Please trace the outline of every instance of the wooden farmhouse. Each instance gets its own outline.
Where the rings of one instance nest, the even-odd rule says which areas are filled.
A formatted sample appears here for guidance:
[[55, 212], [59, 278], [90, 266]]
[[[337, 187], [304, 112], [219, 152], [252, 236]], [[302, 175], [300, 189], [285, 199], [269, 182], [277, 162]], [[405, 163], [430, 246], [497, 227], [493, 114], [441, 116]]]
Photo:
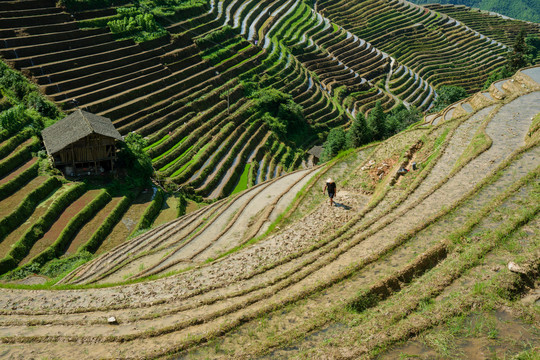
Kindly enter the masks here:
[[314, 146], [306, 153], [313, 156], [313, 163], [314, 165], [318, 164], [319, 161], [321, 157], [323, 151], [323, 147], [321, 146]]
[[64, 171], [67, 175], [84, 174], [94, 174], [113, 169], [116, 158], [116, 149], [115, 142], [124, 140], [115, 128], [110, 119], [87, 112], [80, 109], [42, 131], [43, 140], [48, 154], [52, 159], [55, 166]]

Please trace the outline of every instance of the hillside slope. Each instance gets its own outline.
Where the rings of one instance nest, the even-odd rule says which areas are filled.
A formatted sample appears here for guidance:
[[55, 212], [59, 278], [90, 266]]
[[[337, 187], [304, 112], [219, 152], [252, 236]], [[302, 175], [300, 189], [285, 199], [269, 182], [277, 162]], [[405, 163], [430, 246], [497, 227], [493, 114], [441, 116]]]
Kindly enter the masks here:
[[540, 21], [540, 7], [537, 1], [531, 0], [508, 1], [500, 0], [439, 0], [435, 1], [431, 0], [413, 0], [411, 1], [417, 4], [432, 4], [436, 3], [443, 4], [447, 4], [464, 5], [470, 7], [478, 8], [482, 10], [498, 13], [515, 19], [519, 19], [539, 23]]
[[[435, 126], [422, 124], [378, 144], [344, 154], [319, 170], [268, 236], [236, 249], [216, 261], [203, 261], [194, 267], [178, 268], [179, 272], [169, 277], [121, 286], [57, 290], [4, 289], [0, 302], [2, 310], [0, 333], [4, 354], [17, 359], [32, 356], [60, 358], [151, 358], [169, 357], [245, 359], [266, 356], [273, 358], [371, 358], [390, 346], [480, 306], [503, 306], [534, 286], [540, 266], [538, 226], [539, 213], [540, 67], [521, 70], [513, 77], [491, 87], [485, 102], [470, 100], [472, 113], [447, 117]], [[141, 255], [126, 263], [121, 259], [139, 244], [137, 238], [65, 280], [88, 279], [104, 265], [122, 271], [145, 271], [148, 259]], [[215, 231], [224, 234], [230, 221], [249, 221], [250, 215], [238, 210], [239, 217], [218, 210], [224, 203], [216, 203]], [[330, 208], [321, 190], [326, 177], [333, 177], [338, 183], [337, 206]], [[262, 185], [236, 197], [255, 201], [258, 192], [267, 190]], [[536, 322], [538, 314], [530, 304], [517, 306]], [[207, 209], [181, 221], [191, 224], [194, 218], [211, 219]], [[415, 161], [419, 169], [398, 177], [399, 167], [411, 167]], [[507, 270], [506, 263], [516, 261], [520, 269], [517, 273]], [[215, 237], [202, 231], [200, 241], [207, 242]], [[117, 325], [106, 323], [109, 316], [115, 316]], [[539, 345], [540, 338], [531, 337], [532, 347]], [[233, 199], [228, 204], [244, 207]]]
[[[510, 45], [524, 23], [465, 11], [445, 12], [439, 8], [426, 9], [403, 1], [358, 1], [354, 3], [332, 0], [310, 3], [294, 0], [206, 0], [154, 2], [147, 0], [132, 4], [89, 1], [16, 0], [0, 2], [0, 57], [19, 72], [10, 71], [2, 62], [0, 118], [10, 120], [0, 128], [0, 200], [4, 209], [0, 216], [0, 275], [12, 279], [43, 271], [49, 264], [56, 270], [48, 274], [55, 278], [63, 268], [55, 261], [76, 266], [123, 244], [128, 238], [184, 213], [174, 194], [165, 194], [150, 184], [129, 180], [127, 184], [97, 182], [81, 183], [68, 178], [48, 167], [39, 133], [40, 126], [51, 124], [63, 108], [67, 114], [77, 106], [110, 118], [123, 136], [134, 132], [144, 137], [144, 152], [150, 157], [157, 181], [171, 191], [185, 193], [198, 201], [212, 202], [314, 164], [314, 156], [307, 153], [313, 145], [323, 143], [332, 129], [347, 129], [359, 114], [369, 115], [378, 103], [386, 113], [413, 106], [424, 112], [432, 108], [438, 97], [437, 90], [444, 85], [463, 86], [470, 93], [480, 90], [489, 74], [505, 63]], [[465, 103], [429, 118], [434, 125], [455, 115], [470, 113], [473, 105]], [[388, 137], [419, 119], [395, 116]], [[372, 135], [363, 140], [365, 144], [380, 138]], [[526, 24], [528, 32], [535, 33], [535, 24]], [[44, 100], [38, 89], [58, 106]], [[32, 116], [21, 114], [22, 105]], [[29, 119], [39, 116], [34, 125]]]
[[[266, 180], [297, 168], [307, 157], [305, 151], [325, 137], [330, 129], [348, 124], [358, 113], [367, 114], [379, 100], [386, 112], [402, 102], [428, 110], [436, 97], [436, 88], [442, 85], [459, 85], [474, 93], [481, 87], [489, 74], [504, 63], [507, 46], [475, 31], [445, 15], [404, 2], [375, 1], [367, 8], [356, 10], [363, 2], [348, 10], [340, 11], [345, 4], [338, 1], [319, 1], [313, 6], [294, 0], [261, 1], [237, 0], [179, 3], [180, 7], [150, 8], [157, 25], [161, 27], [154, 40], [137, 43], [138, 37], [120, 29], [117, 21], [127, 22], [149, 6], [82, 10], [73, 7], [93, 4], [66, 2], [69, 8], [58, 8], [53, 0], [3, 1], [1, 10], [5, 17], [0, 24], [0, 56], [40, 85], [45, 94], [68, 111], [77, 106], [110, 118], [122, 135], [134, 131], [148, 138], [147, 151], [160, 177], [208, 198], [224, 197], [233, 191], [249, 163], [258, 165], [249, 169], [262, 168]], [[300, 119], [294, 127], [302, 135], [277, 136], [269, 121], [261, 121], [267, 110], [254, 96], [278, 90], [292, 101], [302, 109], [286, 116]], [[252, 175], [252, 185], [263, 179]]]
[[430, 5], [425, 5], [427, 8], [444, 13], [462, 22], [473, 29], [477, 31], [501, 42], [510, 47], [514, 46], [516, 38], [520, 31], [524, 30], [526, 36], [534, 36], [538, 37], [540, 34], [540, 24], [536, 23], [528, 23], [523, 21], [504, 19], [500, 15], [490, 14], [463, 6], [442, 5], [438, 4], [432, 4]]

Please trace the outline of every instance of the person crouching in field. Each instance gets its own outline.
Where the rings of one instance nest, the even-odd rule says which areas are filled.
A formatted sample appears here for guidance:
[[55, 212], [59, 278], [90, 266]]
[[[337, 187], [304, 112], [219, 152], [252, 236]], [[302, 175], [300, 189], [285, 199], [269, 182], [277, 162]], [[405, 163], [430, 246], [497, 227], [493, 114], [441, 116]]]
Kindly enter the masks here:
[[330, 178], [328, 178], [324, 187], [323, 192], [323, 194], [326, 190], [330, 199], [330, 206], [332, 206], [335, 204], [334, 203], [333, 199], [337, 191], [336, 185], [334, 181]]

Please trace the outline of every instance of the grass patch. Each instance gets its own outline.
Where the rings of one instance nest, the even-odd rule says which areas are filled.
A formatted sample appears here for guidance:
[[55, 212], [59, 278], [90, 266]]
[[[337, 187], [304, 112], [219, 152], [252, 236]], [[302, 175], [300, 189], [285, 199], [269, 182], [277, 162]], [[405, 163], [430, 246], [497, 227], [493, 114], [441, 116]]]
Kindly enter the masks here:
[[246, 164], [243, 172], [240, 178], [238, 183], [234, 189], [231, 195], [233, 195], [237, 193], [247, 189], [248, 187], [248, 177], [251, 167], [252, 163], [247, 163], [249, 164]]
[[482, 153], [490, 148], [493, 142], [491, 138], [487, 134], [485, 130], [489, 122], [497, 112], [501, 108], [499, 107], [490, 113], [490, 114], [482, 124], [463, 153], [460, 156], [456, 162], [451, 172], [451, 175], [456, 173], [458, 171], [473, 159]]
[[155, 162], [160, 159], [164, 157], [173, 151], [178, 147], [187, 139], [189, 135], [187, 136], [186, 136], [182, 139], [176, 144], [171, 148], [158, 156], [157, 157], [152, 159], [152, 162]]
[[179, 169], [174, 172], [170, 177], [174, 177], [180, 174], [190, 165], [194, 162], [198, 160], [205, 152], [206, 148], [210, 146], [211, 144], [212, 143], [208, 143], [202, 147], [192, 159], [187, 162]]
[[[147, 151], [152, 148], [159, 145], [164, 142], [171, 137], [168, 134], [164, 136], [159, 140], [147, 146], [142, 150]], [[157, 158], [156, 159], [157, 161]]]
[[158, 170], [160, 171], [164, 171], [166, 170], [184, 157], [195, 145], [196, 144], [192, 145], [187, 149], [178, 157], [174, 160], [170, 162], [166, 165]]

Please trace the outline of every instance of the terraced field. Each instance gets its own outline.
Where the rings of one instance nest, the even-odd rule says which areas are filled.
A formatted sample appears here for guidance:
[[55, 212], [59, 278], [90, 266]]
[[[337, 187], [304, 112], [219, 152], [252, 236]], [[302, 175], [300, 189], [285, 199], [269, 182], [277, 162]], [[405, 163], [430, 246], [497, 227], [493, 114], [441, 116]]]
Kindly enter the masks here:
[[[219, 30], [228, 21], [222, 22], [224, 3], [200, 18], [218, 17], [202, 29], [197, 28], [173, 39], [167, 37], [138, 45], [130, 40], [115, 41], [107, 29], [81, 29], [69, 14], [47, 1], [18, 1], [2, 3], [5, 16], [16, 17], [19, 21], [6, 21], [2, 35], [4, 48], [1, 54], [8, 62], [33, 78], [51, 98], [68, 110], [76, 104], [88, 110], [111, 118], [122, 135], [135, 130], [149, 139], [148, 152], [153, 160], [155, 169], [176, 183], [194, 187], [197, 193], [212, 199], [231, 193], [240, 174], [249, 160], [265, 158], [266, 179], [270, 179], [278, 175], [275, 166], [287, 171], [301, 163], [300, 153], [295, 154], [296, 150], [272, 137], [261, 127], [262, 123], [252, 124], [254, 119], [250, 112], [251, 102], [245, 98], [242, 85], [237, 82], [238, 77], [246, 78], [259, 71], [269, 74], [264, 87], [272, 86], [285, 92], [298, 94], [304, 90], [299, 86], [307, 76], [301, 65], [296, 63], [294, 72], [284, 82], [275, 77], [275, 69], [283, 66], [282, 53], [278, 59], [279, 47], [270, 52], [251, 44], [236, 34], [225, 35], [224, 42], [236, 45], [231, 47], [233, 56], [217, 64], [204, 59], [206, 55], [222, 51], [219, 44], [207, 43], [199, 46], [192, 36], [203, 35]], [[304, 93], [300, 104], [304, 107], [306, 116], [317, 132], [328, 131], [329, 127], [346, 123], [349, 117], [325, 93], [314, 88], [313, 94]], [[232, 13], [230, 18], [246, 33], [248, 19], [255, 21], [250, 27], [251, 33], [262, 18], [252, 19], [253, 11], [244, 7]], [[186, 31], [193, 20], [170, 24], [167, 28], [171, 35]], [[33, 23], [34, 9], [38, 9], [46, 26], [37, 26]], [[285, 150], [266, 158], [276, 144]], [[269, 140], [262, 146], [256, 146], [262, 139]], [[231, 164], [235, 166], [231, 172], [224, 172]], [[225, 102], [222, 95], [225, 91], [229, 93]], [[309, 138], [303, 149], [310, 145]]]
[[[338, 24], [348, 27], [351, 32], [391, 55], [398, 61], [408, 67], [431, 85], [452, 84], [462, 86], [471, 92], [479, 90], [487, 74], [502, 64], [504, 51], [506, 46], [475, 31], [454, 19], [423, 7], [417, 6], [407, 2], [395, 0], [391, 6], [384, 5], [384, 1], [363, 1], [352, 7], [344, 2], [323, 1], [318, 3], [318, 7], [323, 14]], [[474, 76], [464, 75], [474, 68]]]
[[[531, 67], [489, 89], [490, 101], [483, 106], [472, 97], [466, 101], [475, 105], [470, 112], [438, 120], [437, 126], [421, 124], [382, 142], [346, 153], [319, 168], [300, 170], [256, 186], [133, 238], [71, 273], [61, 281], [62, 286], [75, 288], [50, 290], [4, 289], [0, 298], [2, 355], [14, 358], [42, 357], [63, 358], [152, 358], [370, 358], [381, 355], [392, 359], [404, 349], [390, 347], [475, 309], [517, 308], [533, 322], [527, 343], [518, 343], [513, 351], [535, 355], [540, 341], [537, 330], [538, 316], [533, 303], [513, 305], [523, 292], [538, 287], [539, 257], [538, 229], [539, 171], [540, 67]], [[330, 208], [321, 190], [327, 176], [336, 179], [338, 186], [336, 206]], [[396, 171], [403, 166], [410, 168], [414, 160], [419, 168], [400, 177]], [[518, 264], [519, 272], [511, 272], [506, 265], [512, 260]], [[106, 283], [127, 281], [131, 283], [109, 288]], [[116, 317], [113, 325], [106, 319]]]
[[[212, 199], [232, 194], [248, 164], [258, 162], [259, 175], [253, 177], [251, 185], [297, 168], [306, 157], [305, 152], [332, 128], [346, 124], [358, 113], [368, 113], [379, 100], [387, 111], [401, 102], [427, 111], [436, 97], [436, 87], [450, 84], [463, 86], [471, 93], [478, 90], [490, 72], [502, 64], [506, 45], [488, 37], [493, 33], [482, 34], [441, 13], [396, 0], [392, 2], [360, 1], [353, 7], [343, 9], [346, 3], [325, 1], [309, 4], [292, 0], [263, 1], [235, 0], [211, 1], [188, 16], [180, 14], [158, 18], [168, 35], [139, 44], [125, 38], [117, 40], [103, 24], [117, 16], [115, 7], [79, 12], [57, 7], [53, 0], [2, 1], [0, 9], [4, 18], [0, 24], [0, 55], [13, 66], [32, 78], [51, 99], [68, 111], [77, 106], [110, 118], [121, 133], [137, 132], [148, 138], [147, 150], [159, 175], [183, 187], [193, 188], [196, 194]], [[253, 101], [246, 96], [246, 81], [255, 81], [260, 89], [277, 89], [292, 96], [294, 101], [303, 108], [303, 116], [311, 129], [302, 143], [293, 143], [273, 137], [252, 115]], [[336, 96], [338, 88], [346, 91], [346, 98]], [[219, 42], [208, 41], [213, 35]], [[236, 29], [228, 32], [226, 25]]]
[[539, 35], [540, 31], [540, 27], [538, 24], [504, 18], [503, 16], [492, 14], [476, 9], [472, 9], [463, 5], [457, 6], [447, 4], [443, 5], [439, 4], [431, 4], [424, 7], [438, 12], [446, 14], [459, 21], [478, 32], [483, 34], [508, 46], [513, 46], [512, 40], [517, 36], [521, 29], [525, 30], [527, 35]]
[[[455, 316], [478, 306], [519, 308], [526, 319], [539, 322], [533, 305], [517, 306], [511, 301], [533, 287], [538, 293], [538, 190], [540, 67], [529, 67], [479, 93], [488, 75], [504, 63], [506, 55], [520, 29], [538, 35], [538, 25], [486, 15], [464, 7], [439, 6], [419, 7], [402, 0], [319, 1], [275, 0], [220, 0], [182, 2], [182, 7], [154, 15], [163, 32], [160, 37], [140, 43], [110, 31], [106, 22], [122, 17], [131, 4], [80, 11], [63, 7], [51, 0], [0, 1], [0, 57], [28, 78], [24, 81], [0, 67], [0, 304], [0, 357], [13, 358], [250, 358], [391, 358], [411, 348], [392, 346], [417, 334], [433, 337]], [[67, 114], [77, 107], [109, 117], [123, 136], [135, 131], [146, 139], [145, 149], [155, 170], [155, 183], [133, 188], [116, 180], [106, 185], [101, 178], [80, 182], [47, 168], [37, 121], [10, 132], [3, 121], [24, 106], [18, 117], [41, 116], [49, 104], [25, 94], [34, 85]], [[426, 111], [431, 109], [441, 85], [460, 85], [473, 94], [385, 141], [348, 151], [320, 167], [306, 151], [324, 140], [331, 129], [348, 127], [358, 114], [369, 114], [378, 102], [388, 112], [400, 103]], [[260, 100], [277, 93], [300, 110], [290, 138], [276, 131], [266, 115], [277, 116], [283, 108], [269, 110]], [[330, 208], [320, 190], [329, 176], [338, 181], [336, 207]], [[536, 351], [540, 340], [533, 330], [526, 346], [517, 346], [513, 351]], [[506, 269], [509, 260], [521, 265], [520, 276]], [[399, 167], [411, 168], [416, 161], [419, 170], [398, 176]], [[191, 195], [188, 211], [176, 191]], [[486, 294], [504, 294], [492, 303]]]

